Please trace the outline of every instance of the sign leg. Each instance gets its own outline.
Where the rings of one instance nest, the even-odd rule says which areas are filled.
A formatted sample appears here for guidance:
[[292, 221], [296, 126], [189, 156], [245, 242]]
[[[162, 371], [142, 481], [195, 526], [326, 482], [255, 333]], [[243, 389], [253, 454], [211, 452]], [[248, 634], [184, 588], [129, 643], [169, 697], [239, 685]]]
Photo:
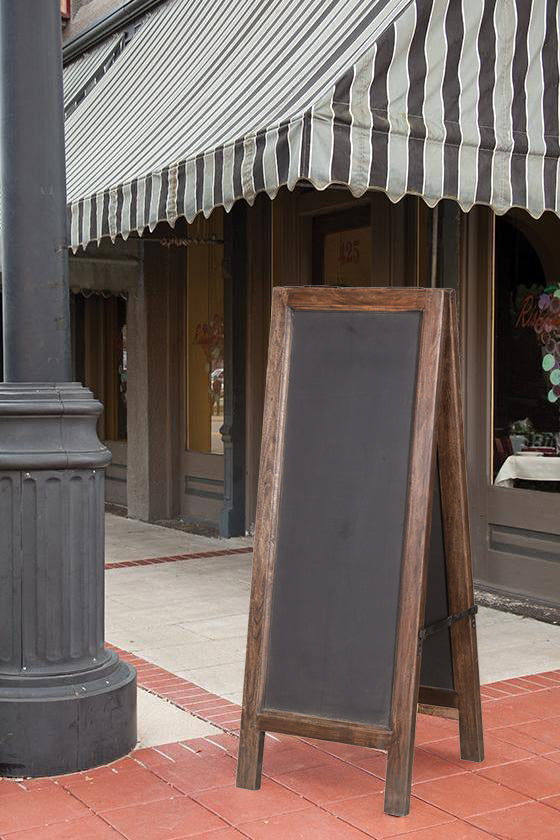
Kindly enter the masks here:
[[415, 422], [417, 430], [413, 439], [410, 466], [409, 512], [405, 529], [400, 588], [400, 595], [391, 718], [392, 740], [388, 753], [384, 807], [385, 813], [396, 816], [406, 816], [410, 810], [416, 720], [420, 681], [421, 659], [418, 650], [418, 633], [424, 622], [426, 600], [433, 497], [435, 476], [437, 431], [442, 368], [442, 355], [445, 321], [445, 304], [442, 298], [439, 307], [423, 314], [422, 338], [418, 370], [417, 399], [415, 410]]
[[259, 790], [261, 786], [262, 766], [265, 734], [250, 723], [242, 722], [238, 754], [236, 787], [251, 790]]
[[[464, 456], [463, 429], [459, 380], [459, 353], [455, 305], [449, 300], [447, 310], [448, 325], [445, 356], [447, 360], [444, 373], [438, 433], [439, 460], [448, 590], [449, 614], [459, 613], [474, 605], [468, 513], [466, 469]], [[476, 632], [474, 621], [464, 619], [451, 626], [451, 640], [455, 689], [458, 696], [461, 759], [480, 762], [484, 760], [483, 732]]]
[[[470, 621], [467, 628], [463, 628], [464, 632], [457, 633], [454, 640], [452, 630], [452, 643], [456, 686], [459, 702], [459, 725], [461, 758], [469, 761], [482, 762], [484, 758], [483, 730], [477, 655], [475, 637], [473, 646], [470, 629]], [[463, 652], [461, 656], [456, 655], [457, 648]], [[471, 677], [474, 670], [475, 678]], [[463, 655], [467, 650], [467, 657]], [[459, 662], [464, 663], [460, 667]]]
[[384, 813], [394, 816], [407, 816], [410, 811], [412, 775], [413, 768], [416, 712], [414, 712], [407, 731], [402, 733], [399, 737], [395, 739], [388, 752], [384, 804]]

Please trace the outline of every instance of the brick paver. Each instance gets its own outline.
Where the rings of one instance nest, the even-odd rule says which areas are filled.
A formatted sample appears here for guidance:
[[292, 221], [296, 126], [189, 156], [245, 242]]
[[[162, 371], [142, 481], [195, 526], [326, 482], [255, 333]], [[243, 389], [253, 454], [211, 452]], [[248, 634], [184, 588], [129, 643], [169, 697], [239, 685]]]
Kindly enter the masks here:
[[164, 564], [203, 558], [210, 558], [252, 553], [253, 549], [250, 546], [231, 549], [217, 549], [166, 556], [145, 558], [132, 560], [109, 562], [105, 564], [105, 569], [110, 570], [140, 566]]
[[[319, 840], [403, 837], [403, 840], [482, 840], [491, 836], [509, 840], [557, 840], [560, 836], [560, 670], [483, 686], [483, 712], [486, 723], [486, 762], [477, 765], [460, 760], [456, 722], [430, 717], [419, 718], [411, 813], [402, 819], [383, 814], [384, 753], [363, 748], [283, 736], [266, 737], [263, 786], [260, 792], [237, 790], [235, 780], [239, 707], [137, 657], [120, 652], [138, 667], [139, 685], [221, 727], [224, 734], [140, 750], [110, 766], [58, 778], [27, 781], [0, 780], [0, 840], [94, 840], [181, 840], [188, 837], [230, 840], [237, 838]], [[229, 709], [230, 724], [218, 723]]]

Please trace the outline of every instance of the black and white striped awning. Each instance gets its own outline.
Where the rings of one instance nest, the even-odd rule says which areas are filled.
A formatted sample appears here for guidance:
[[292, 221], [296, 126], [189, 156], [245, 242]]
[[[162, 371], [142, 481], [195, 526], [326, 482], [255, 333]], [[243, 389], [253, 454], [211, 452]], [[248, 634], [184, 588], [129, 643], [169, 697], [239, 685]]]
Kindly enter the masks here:
[[263, 190], [273, 197], [281, 186], [293, 188], [302, 178], [321, 190], [333, 183], [345, 185], [357, 196], [372, 188], [383, 190], [395, 201], [407, 193], [420, 195], [432, 206], [444, 197], [454, 199], [467, 211], [474, 203], [487, 204], [500, 214], [517, 205], [538, 217], [545, 210], [560, 211], [559, 142], [559, 0], [307, 0], [237, 0], [168, 0], [155, 10], [132, 42], [67, 121], [67, 170], [72, 246], [155, 227], [158, 222], [210, 213], [217, 206], [229, 207], [242, 197], [251, 202]]
[[64, 108], [66, 117], [76, 108], [119, 56], [124, 46], [126, 38], [125, 33], [115, 33], [105, 40], [64, 67], [63, 79], [64, 99]]
[[[90, 50], [82, 54], [63, 68], [63, 98], [65, 118], [77, 108], [121, 53], [128, 39], [127, 35], [123, 31], [110, 36]], [[0, 241], [1, 239], [2, 218], [0, 214]], [[0, 273], [1, 271], [1, 241], [0, 243]]]

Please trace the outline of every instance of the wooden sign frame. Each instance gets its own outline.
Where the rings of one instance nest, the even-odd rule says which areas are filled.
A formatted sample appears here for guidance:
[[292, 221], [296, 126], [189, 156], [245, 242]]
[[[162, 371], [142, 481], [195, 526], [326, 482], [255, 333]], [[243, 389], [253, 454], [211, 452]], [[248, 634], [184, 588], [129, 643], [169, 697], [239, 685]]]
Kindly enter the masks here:
[[[459, 372], [459, 352], [454, 292], [440, 289], [380, 289], [301, 287], [274, 289], [263, 430], [243, 706], [236, 786], [253, 790], [260, 788], [265, 732], [270, 731], [372, 747], [388, 751], [384, 812], [399, 816], [409, 813], [417, 710], [459, 718], [461, 759], [482, 762], [484, 753], [473, 592]], [[281, 711], [263, 706], [275, 565], [276, 540], [283, 459], [283, 445], [292, 333], [292, 311], [300, 309], [393, 312], [420, 312], [422, 316], [410, 458], [390, 724], [388, 728]], [[439, 463], [449, 616], [442, 624], [450, 628], [454, 690], [420, 685], [422, 639], [437, 627], [424, 628], [430, 531], [436, 463]]]

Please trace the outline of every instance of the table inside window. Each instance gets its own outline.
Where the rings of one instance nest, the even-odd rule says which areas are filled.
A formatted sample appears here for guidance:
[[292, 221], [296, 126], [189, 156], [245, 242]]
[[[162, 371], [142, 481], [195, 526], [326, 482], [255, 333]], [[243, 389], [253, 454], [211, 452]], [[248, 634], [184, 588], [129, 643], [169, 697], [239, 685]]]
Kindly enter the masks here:
[[560, 456], [546, 456], [534, 454], [518, 455], [509, 455], [495, 478], [495, 486], [508, 487], [514, 487], [514, 480], [537, 481], [560, 481]]

